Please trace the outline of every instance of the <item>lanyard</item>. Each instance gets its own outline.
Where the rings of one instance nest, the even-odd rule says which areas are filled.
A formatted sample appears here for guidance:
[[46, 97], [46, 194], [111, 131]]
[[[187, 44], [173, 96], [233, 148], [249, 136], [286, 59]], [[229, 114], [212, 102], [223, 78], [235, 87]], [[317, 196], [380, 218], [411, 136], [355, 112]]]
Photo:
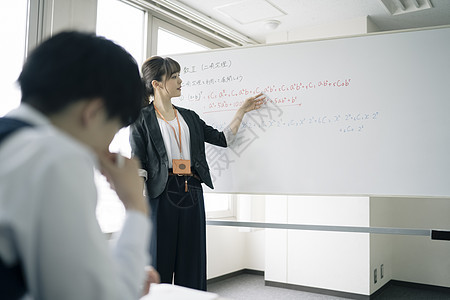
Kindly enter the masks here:
[[178, 136], [178, 140], [177, 137], [176, 131], [175, 129], [164, 117], [160, 112], [154, 104], [154, 107], [158, 114], [172, 129], [174, 133], [175, 137], [175, 139], [179, 148], [180, 154], [183, 159], [181, 143], [181, 128], [177, 112], [178, 111], [174, 108], [175, 117], [176, 117], [178, 125], [178, 129], [179, 133]]

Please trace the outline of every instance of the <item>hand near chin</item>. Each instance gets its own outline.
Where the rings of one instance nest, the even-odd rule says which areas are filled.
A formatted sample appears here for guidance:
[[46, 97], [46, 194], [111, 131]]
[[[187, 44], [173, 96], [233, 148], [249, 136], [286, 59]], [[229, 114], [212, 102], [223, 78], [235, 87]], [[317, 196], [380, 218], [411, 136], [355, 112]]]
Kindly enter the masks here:
[[115, 190], [119, 198], [127, 209], [132, 209], [140, 211], [146, 214], [148, 210], [148, 205], [142, 193], [144, 184], [143, 178], [139, 176], [138, 171], [140, 165], [139, 161], [134, 158], [130, 159], [119, 155], [121, 154], [106, 152], [97, 152], [97, 156], [99, 161], [101, 173], [105, 176], [111, 187], [111, 188]]
[[158, 272], [152, 267], [150, 266], [145, 267], [146, 277], [143, 289], [143, 296], [149, 293], [150, 292], [151, 284], [155, 283], [158, 284], [160, 283], [160, 276]]

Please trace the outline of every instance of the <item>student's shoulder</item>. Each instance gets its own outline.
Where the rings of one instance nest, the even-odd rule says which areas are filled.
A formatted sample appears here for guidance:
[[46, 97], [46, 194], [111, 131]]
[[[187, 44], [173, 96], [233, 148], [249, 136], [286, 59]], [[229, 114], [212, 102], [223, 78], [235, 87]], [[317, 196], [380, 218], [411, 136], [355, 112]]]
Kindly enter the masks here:
[[[67, 169], [69, 164], [73, 164], [77, 165], [79, 169], [89, 173], [96, 164], [96, 159], [93, 152], [87, 146], [67, 135], [55, 129], [47, 128], [29, 128], [17, 133], [1, 148], [0, 155], [0, 160], [5, 172], [17, 177], [33, 177], [34, 183], [43, 180], [46, 175], [53, 170], [58, 169]], [[4, 173], [0, 171], [0, 177]]]
[[[83, 157], [91, 160], [93, 154], [89, 147], [76, 139], [57, 129], [52, 127], [45, 127], [41, 128], [37, 127], [24, 130], [21, 141], [28, 141], [28, 149], [35, 156], [45, 158], [52, 161], [61, 161], [75, 159], [78, 157]], [[21, 146], [19, 141], [18, 147], [22, 147]]]

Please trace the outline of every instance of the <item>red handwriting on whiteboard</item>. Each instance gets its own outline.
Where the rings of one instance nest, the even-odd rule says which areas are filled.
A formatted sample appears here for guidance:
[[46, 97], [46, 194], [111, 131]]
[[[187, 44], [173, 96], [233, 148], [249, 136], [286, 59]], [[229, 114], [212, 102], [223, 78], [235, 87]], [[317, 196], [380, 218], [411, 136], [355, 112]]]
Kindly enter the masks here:
[[305, 91], [310, 90], [322, 88], [341, 88], [350, 86], [351, 79], [344, 79], [346, 80], [327, 81], [329, 80], [315, 82], [311, 82], [305, 83], [299, 82], [288, 84], [274, 85], [260, 86], [253, 88], [247, 88], [227, 90], [225, 89], [213, 91], [207, 95], [207, 99], [213, 99], [227, 97], [227, 98], [232, 97], [248, 96], [255, 95], [261, 93], [293, 92]]

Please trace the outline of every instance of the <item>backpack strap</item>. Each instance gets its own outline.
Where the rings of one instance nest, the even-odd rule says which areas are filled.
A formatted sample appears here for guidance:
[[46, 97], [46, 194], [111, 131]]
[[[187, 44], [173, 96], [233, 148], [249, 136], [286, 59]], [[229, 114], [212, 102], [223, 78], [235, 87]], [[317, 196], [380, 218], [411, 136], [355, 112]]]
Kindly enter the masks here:
[[[27, 287], [21, 262], [17, 262], [14, 266], [7, 266], [0, 257], [0, 294], [3, 299], [21, 299], [25, 295], [27, 291]], [[11, 118], [6, 117], [2, 117], [0, 120], [0, 143], [7, 137], [14, 132], [22, 128], [27, 127], [31, 127], [32, 125], [26, 122], [19, 120]]]
[[21, 263], [19, 262], [12, 266], [6, 266], [0, 257], [0, 291], [1, 299], [8, 299], [15, 300], [21, 299], [25, 295], [28, 290]]
[[32, 125], [26, 122], [20, 120], [7, 117], [3, 117], [1, 118], [0, 119], [0, 143], [8, 136], [18, 129], [25, 127], [31, 127]]

